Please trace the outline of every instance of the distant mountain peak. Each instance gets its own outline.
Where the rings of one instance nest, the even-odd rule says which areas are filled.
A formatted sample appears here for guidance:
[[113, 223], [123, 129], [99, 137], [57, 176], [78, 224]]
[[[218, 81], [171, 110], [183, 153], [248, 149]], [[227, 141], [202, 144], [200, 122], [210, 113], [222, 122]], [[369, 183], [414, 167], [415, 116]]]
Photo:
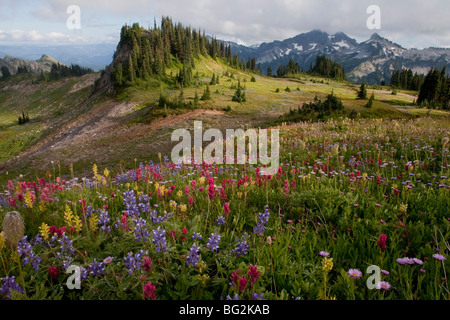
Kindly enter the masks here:
[[375, 40], [373, 41], [380, 40], [386, 40], [386, 39], [382, 37], [377, 33], [373, 33], [369, 40]]

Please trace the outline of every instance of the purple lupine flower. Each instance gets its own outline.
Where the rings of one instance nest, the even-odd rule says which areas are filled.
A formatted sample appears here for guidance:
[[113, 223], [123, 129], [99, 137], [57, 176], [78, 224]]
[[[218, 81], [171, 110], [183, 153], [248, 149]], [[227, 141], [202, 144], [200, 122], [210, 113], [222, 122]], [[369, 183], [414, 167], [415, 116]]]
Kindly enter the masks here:
[[441, 261], [445, 261], [446, 259], [447, 258], [440, 254], [434, 254], [431, 256], [437, 260]]
[[87, 270], [90, 275], [94, 277], [100, 274], [104, 274], [106, 272], [104, 266], [102, 262], [97, 262], [96, 258], [95, 260], [94, 258], [92, 264], [87, 267]]
[[152, 210], [154, 211], [150, 214], [150, 218], [153, 224], [159, 224], [163, 222], [170, 217], [174, 216], [173, 215], [173, 213], [163, 214], [165, 215], [159, 216], [158, 215], [158, 211], [156, 210]]
[[199, 233], [194, 232], [192, 238], [192, 240], [200, 239], [199, 240], [203, 239], [202, 235]]
[[257, 234], [262, 235], [266, 228], [263, 223], [258, 223], [254, 228], [254, 233]]
[[228, 295], [226, 296], [226, 300], [239, 300], [239, 296], [236, 292], [235, 295], [233, 298]]
[[165, 237], [166, 231], [160, 227], [157, 227], [159, 228], [153, 230], [153, 244], [156, 244], [156, 252], [165, 251], [163, 252], [167, 251], [166, 244], [166, 239]]
[[135, 270], [139, 270], [141, 267], [141, 262], [142, 258], [145, 253], [142, 249], [140, 252], [135, 254], [134, 256], [132, 252], [129, 252], [125, 258], [124, 257], [124, 261], [128, 270], [129, 274], [132, 274]]
[[198, 246], [194, 243], [191, 248], [186, 261], [186, 266], [192, 265], [197, 268], [197, 264], [199, 260], [199, 255], [200, 247]]
[[246, 254], [249, 248], [247, 241], [249, 238], [248, 234], [246, 232], [241, 238], [240, 240], [236, 238], [234, 242], [238, 242], [236, 247], [232, 252], [237, 254], [237, 256], [243, 255], [247, 255]]
[[260, 213], [258, 218], [259, 222], [263, 223], [264, 224], [268, 223], [268, 220], [270, 215], [268, 206], [266, 206], [265, 211], [262, 213]]
[[206, 247], [211, 249], [211, 251], [216, 251], [216, 253], [219, 247], [220, 237], [221, 236], [217, 233], [211, 233], [211, 235], [206, 246]]
[[100, 229], [104, 232], [109, 233], [111, 232], [110, 221], [109, 215], [107, 211], [102, 210], [99, 219], [98, 224], [102, 226], [101, 227]]
[[130, 216], [138, 217], [140, 214], [139, 208], [138, 208], [135, 195], [134, 190], [130, 190], [123, 193], [123, 203], [125, 207], [124, 211], [128, 213], [129, 217]]
[[75, 253], [75, 249], [73, 246], [73, 241], [69, 239], [65, 233], [63, 233], [63, 235], [57, 240], [60, 245], [60, 251], [56, 253], [57, 257], [62, 260], [65, 260], [69, 265], [72, 260], [71, 256]]
[[10, 300], [11, 295], [11, 291], [16, 291], [22, 294], [24, 293], [22, 288], [17, 284], [15, 280], [15, 276], [11, 276], [11, 277], [6, 276], [5, 278], [1, 278], [2, 285], [0, 287], [0, 292], [6, 300]]
[[39, 233], [34, 237], [34, 238], [30, 240], [30, 243], [33, 247], [37, 245], [41, 245], [43, 241], [43, 240]]
[[150, 233], [148, 231], [146, 227], [147, 223], [145, 219], [141, 218], [138, 218], [135, 223], [135, 227], [134, 230], [137, 242], [146, 242], [148, 237], [150, 236]]
[[81, 266], [80, 267], [80, 272], [81, 280], [86, 280], [89, 274], [88, 270], [85, 268]]
[[225, 217], [222, 216], [217, 219], [217, 224], [220, 226], [225, 224]]
[[362, 272], [357, 269], [349, 269], [348, 271], [348, 275], [353, 278], [356, 279], [360, 278], [362, 276]]
[[26, 235], [23, 239], [18, 242], [18, 253], [19, 257], [23, 257], [22, 260], [23, 265], [25, 265], [30, 264], [32, 268], [36, 271], [39, 269], [39, 263], [41, 262], [41, 258], [40, 257], [35, 255], [33, 251], [32, 252], [33, 248], [31, 245], [27, 240], [27, 236]]
[[259, 294], [255, 293], [253, 293], [252, 298], [255, 300], [267, 300], [263, 298], [263, 293]]

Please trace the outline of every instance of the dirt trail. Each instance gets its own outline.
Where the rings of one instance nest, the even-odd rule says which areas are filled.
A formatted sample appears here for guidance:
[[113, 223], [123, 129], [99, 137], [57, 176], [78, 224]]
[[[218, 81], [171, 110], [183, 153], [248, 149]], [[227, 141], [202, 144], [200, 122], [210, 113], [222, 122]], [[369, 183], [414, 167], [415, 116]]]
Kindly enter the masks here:
[[199, 109], [178, 115], [174, 115], [158, 119], [149, 124], [136, 124], [128, 125], [130, 120], [135, 116], [135, 104], [119, 103], [113, 101], [108, 101], [82, 115], [67, 125], [54, 131], [34, 145], [7, 162], [34, 163], [36, 159], [44, 159], [46, 163], [64, 155], [64, 161], [69, 163], [88, 158], [96, 159], [115, 147], [134, 143], [141, 138], [150, 136], [158, 130], [173, 127], [182, 122], [186, 122], [193, 118], [209, 118], [224, 115], [223, 111]]

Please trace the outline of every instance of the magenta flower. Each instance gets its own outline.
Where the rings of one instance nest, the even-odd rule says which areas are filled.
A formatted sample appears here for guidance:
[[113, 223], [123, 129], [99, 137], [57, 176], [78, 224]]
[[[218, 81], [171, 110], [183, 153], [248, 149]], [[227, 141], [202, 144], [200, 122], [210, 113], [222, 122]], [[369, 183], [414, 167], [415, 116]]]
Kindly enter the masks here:
[[386, 248], [387, 236], [383, 234], [382, 233], [379, 237], [379, 239], [377, 243], [377, 244], [380, 248], [382, 253], [383, 252], [387, 249]]
[[388, 290], [392, 287], [391, 286], [388, 282], [384, 281], [380, 281], [378, 284], [378, 287], [379, 289]]
[[350, 277], [351, 277], [355, 279], [357, 279], [361, 277], [362, 276], [362, 272], [357, 269], [349, 269], [348, 273]]
[[381, 270], [381, 272], [385, 275], [389, 275], [389, 272], [386, 270]]
[[329, 257], [329, 253], [324, 251], [320, 251], [319, 254], [320, 256], [325, 257]]
[[414, 263], [419, 265], [423, 265], [423, 261], [419, 259], [415, 258], [412, 259]]
[[401, 258], [397, 259], [397, 262], [402, 265], [407, 264], [411, 265], [415, 263], [414, 259], [412, 259], [408, 257], [403, 257], [405, 258]]
[[437, 254], [433, 254], [433, 258], [435, 258], [437, 260], [441, 261], [445, 261], [446, 259], [443, 255]]
[[144, 285], [144, 298], [147, 300], [156, 300], [156, 293], [155, 295], [156, 286], [154, 285], [150, 282], [149, 282]]
[[420, 271], [422, 273], [426, 273], [426, 270], [421, 268]]

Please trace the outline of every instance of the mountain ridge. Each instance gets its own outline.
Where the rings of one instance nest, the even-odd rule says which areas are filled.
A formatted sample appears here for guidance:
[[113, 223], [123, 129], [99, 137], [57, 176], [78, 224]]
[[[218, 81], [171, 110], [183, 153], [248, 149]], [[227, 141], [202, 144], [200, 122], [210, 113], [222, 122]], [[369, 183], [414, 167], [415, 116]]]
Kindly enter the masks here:
[[[4, 58], [0, 58], [0, 68], [4, 67], [8, 68], [10, 74], [17, 74], [19, 67], [26, 67], [27, 72], [32, 73], [38, 74], [42, 72], [50, 72], [53, 63], [57, 64], [64, 65], [64, 64], [44, 53], [39, 59], [35, 60], [31, 60], [15, 57], [9, 55], [5, 55]], [[2, 73], [0, 70], [0, 77], [4, 75]]]
[[323, 55], [339, 63], [345, 68], [348, 80], [358, 83], [364, 80], [368, 83], [374, 84], [382, 81], [389, 82], [394, 70], [404, 68], [411, 69], [415, 72], [425, 74], [432, 68], [441, 68], [449, 65], [450, 55], [450, 48], [436, 48], [432, 47], [423, 49], [407, 49], [375, 32], [369, 39], [360, 43], [342, 32], [331, 34], [316, 29], [281, 41], [277, 40], [268, 43], [264, 42], [257, 47], [248, 47], [225, 41], [232, 46], [233, 54], [238, 53], [242, 59], [256, 58], [256, 63], [260, 64], [264, 74], [269, 66], [275, 71], [280, 65], [286, 65], [291, 58], [305, 71], [309, 69], [318, 55]]

